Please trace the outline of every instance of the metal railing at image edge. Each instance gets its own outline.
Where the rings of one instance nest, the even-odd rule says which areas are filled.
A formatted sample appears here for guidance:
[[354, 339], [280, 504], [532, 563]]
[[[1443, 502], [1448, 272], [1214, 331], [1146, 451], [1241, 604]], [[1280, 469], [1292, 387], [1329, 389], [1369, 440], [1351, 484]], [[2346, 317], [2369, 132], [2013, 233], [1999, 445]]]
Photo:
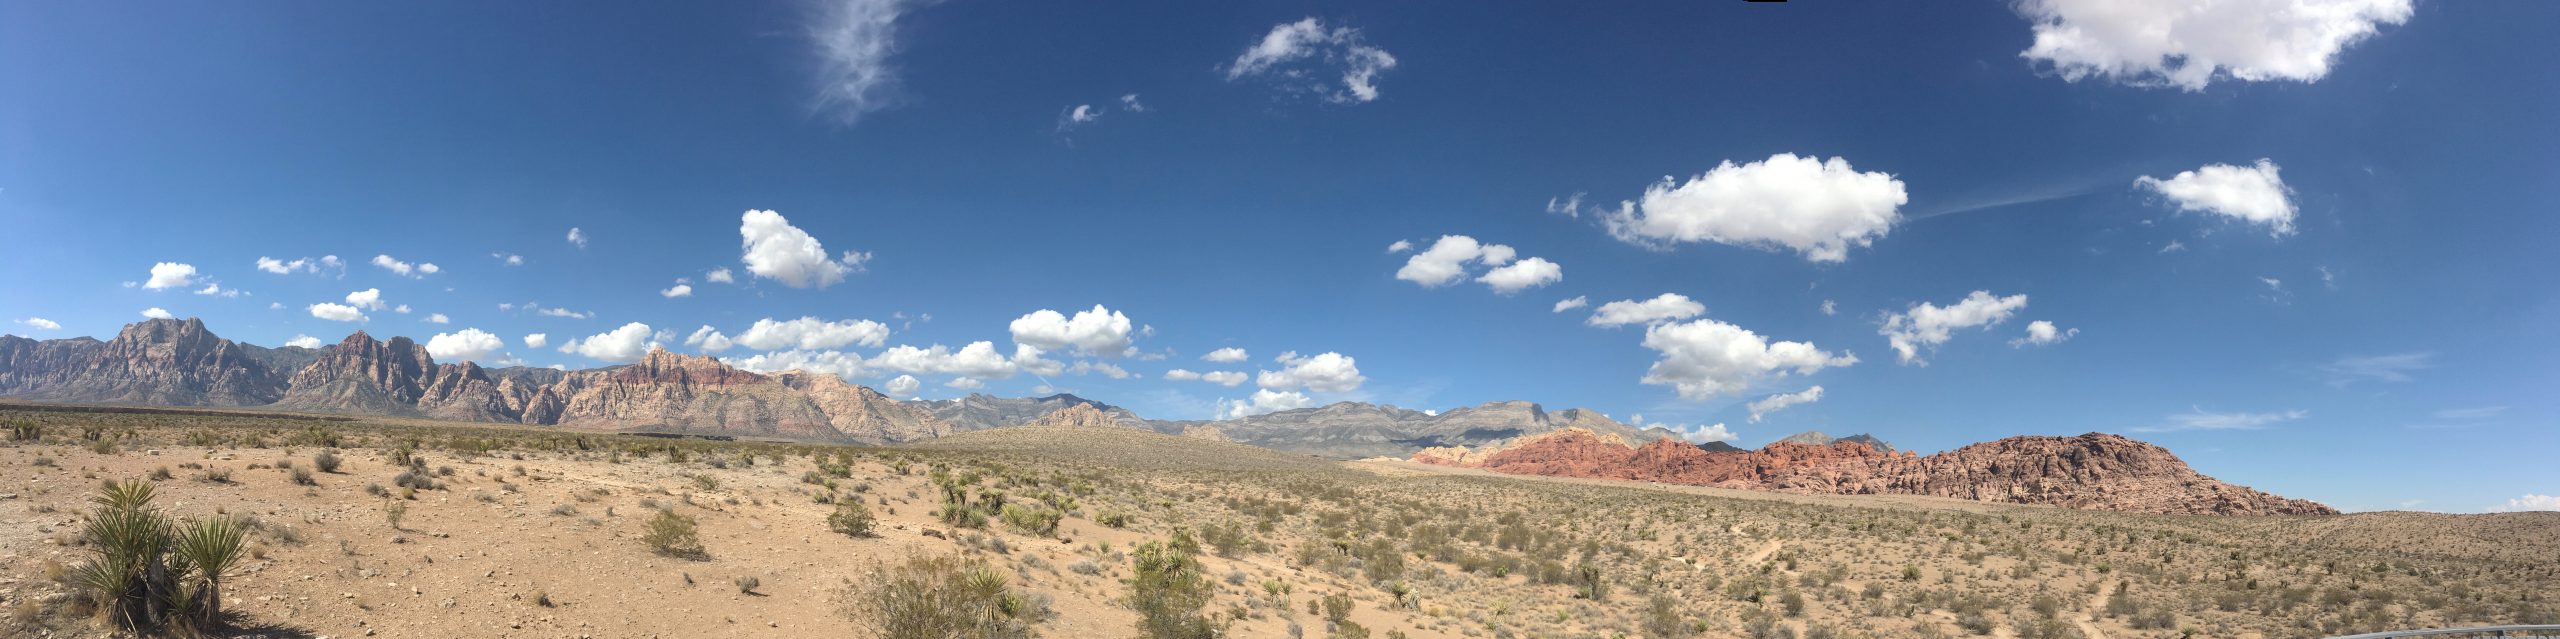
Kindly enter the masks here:
[[2475, 638], [2540, 639], [2560, 639], [2560, 625], [2507, 625], [2480, 627], [2389, 631], [2334, 637], [2329, 639], [2396, 639], [2421, 637], [2470, 639]]

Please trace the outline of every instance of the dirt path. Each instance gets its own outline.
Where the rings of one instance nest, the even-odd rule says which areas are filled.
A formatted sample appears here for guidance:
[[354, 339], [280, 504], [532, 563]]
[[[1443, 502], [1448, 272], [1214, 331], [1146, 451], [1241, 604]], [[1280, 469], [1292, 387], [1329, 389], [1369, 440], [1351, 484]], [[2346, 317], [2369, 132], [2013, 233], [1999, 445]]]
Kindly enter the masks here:
[[2098, 611], [2103, 610], [2108, 600], [2109, 596], [2102, 587], [2099, 593], [2093, 596], [2085, 610], [2073, 620], [2082, 633], [2085, 639], [2106, 639], [2106, 635], [2094, 624], [2094, 615]]
[[1783, 542], [1778, 540], [1772, 540], [1746, 558], [1744, 564], [1758, 564], [1773, 555], [1781, 549]]

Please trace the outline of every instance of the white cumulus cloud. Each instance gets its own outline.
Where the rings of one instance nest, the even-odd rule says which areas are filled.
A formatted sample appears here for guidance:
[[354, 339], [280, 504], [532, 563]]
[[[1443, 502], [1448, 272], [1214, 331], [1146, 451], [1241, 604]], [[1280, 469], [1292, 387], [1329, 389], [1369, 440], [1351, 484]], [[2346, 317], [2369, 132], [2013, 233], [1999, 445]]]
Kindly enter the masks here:
[[716, 353], [726, 350], [734, 345], [732, 340], [709, 325], [704, 325], [692, 333], [684, 340], [684, 344], [696, 347], [703, 353]]
[[150, 270], [151, 275], [142, 287], [147, 289], [158, 290], [191, 286], [198, 272], [196, 268], [189, 264], [169, 262], [158, 262]]
[[870, 254], [850, 251], [842, 253], [840, 257], [832, 257], [816, 238], [795, 226], [777, 212], [769, 210], [748, 210], [742, 216], [741, 228], [743, 251], [742, 259], [751, 274], [775, 280], [795, 288], [823, 288], [842, 281], [847, 275], [861, 271]]
[[597, 334], [583, 339], [573, 339], [561, 345], [560, 352], [577, 354], [599, 360], [623, 363], [638, 361], [659, 345], [652, 341], [654, 333], [647, 324], [632, 322], [609, 332]]
[[756, 350], [800, 349], [805, 350], [830, 349], [850, 345], [874, 347], [884, 344], [891, 331], [886, 325], [872, 320], [845, 320], [830, 322], [809, 316], [788, 320], [760, 319], [734, 339], [735, 343]]
[[1071, 347], [1084, 354], [1106, 357], [1117, 357], [1126, 354], [1132, 346], [1132, 323], [1126, 315], [1098, 304], [1088, 311], [1079, 311], [1072, 318], [1053, 310], [1041, 309], [1013, 320], [1009, 326], [1012, 338], [1016, 343], [1032, 345], [1044, 350], [1061, 350]]
[[693, 288], [689, 285], [680, 283], [669, 288], [659, 291], [660, 296], [668, 298], [679, 298], [691, 296]]
[[2020, 56], [2050, 68], [2070, 82], [2092, 77], [2142, 87], [2173, 87], [2199, 92], [2216, 79], [2314, 82], [2325, 76], [2337, 55], [2351, 44], [2377, 33], [2381, 25], [2399, 25], [2413, 16], [2413, 0], [2219, 0], [2208, 2], [2173, 0], [2022, 0], [2014, 5], [2033, 25], [2033, 43]]
[[298, 334], [285, 342], [285, 346], [297, 347], [309, 349], [318, 349], [324, 347], [323, 341], [318, 338], [304, 334]]
[[523, 336], [523, 343], [529, 348], [545, 348], [548, 344], [548, 337], [546, 333], [534, 333]]
[[1783, 153], [1739, 166], [1730, 161], [1683, 183], [1670, 176], [1647, 188], [1639, 200], [1624, 202], [1617, 211], [1603, 213], [1602, 221], [1613, 237], [1643, 246], [1665, 248], [1680, 243], [1705, 241], [1747, 247], [1777, 247], [1792, 250], [1815, 262], [1844, 262], [1849, 248], [1869, 246], [1902, 219], [1898, 208], [1909, 200], [1902, 182], [1883, 172], [1857, 172], [1844, 157], [1821, 158]]
[[919, 389], [921, 381], [911, 375], [902, 374], [887, 381], [883, 388], [886, 394], [894, 396], [911, 396]]
[[2560, 496], [2536, 494], [2527, 494], [2521, 497], [2509, 500], [2506, 504], [2491, 507], [2485, 510], [2493, 513], [2539, 511], [2560, 511]]
[[381, 291], [377, 288], [370, 288], [365, 290], [352, 292], [345, 296], [344, 301], [350, 306], [367, 310], [383, 310], [385, 305], [381, 297]]
[[1411, 250], [1415, 247], [1411, 241], [1399, 239], [1392, 243], [1387, 247], [1386, 252], [1390, 254], [1402, 253]]
[[1301, 388], [1321, 392], [1347, 392], [1358, 389], [1366, 380], [1358, 369], [1354, 358], [1335, 352], [1328, 352], [1311, 357], [1298, 356], [1294, 351], [1280, 356], [1276, 361], [1283, 366], [1280, 370], [1261, 370], [1256, 378], [1257, 384], [1265, 389], [1286, 390]]
[[[1561, 281], [1561, 266], [1544, 258], [1531, 257], [1514, 262], [1518, 251], [1507, 245], [1482, 243], [1472, 237], [1461, 235], [1447, 235], [1439, 238], [1429, 247], [1411, 256], [1395, 274], [1396, 279], [1413, 282], [1426, 287], [1444, 286], [1470, 277], [1476, 267], [1487, 267], [1482, 276], [1473, 278], [1499, 293], [1508, 294]], [[1400, 242], [1406, 250], [1411, 248], [1410, 243]]]
[[846, 380], [866, 376], [871, 373], [867, 363], [859, 354], [837, 351], [787, 350], [756, 354], [751, 356], [723, 358], [723, 362], [742, 370], [764, 373], [776, 373], [794, 370], [830, 374]]
[[399, 260], [386, 254], [381, 254], [371, 259], [371, 264], [381, 268], [393, 274], [404, 277], [420, 278], [427, 274], [433, 274], [439, 272], [441, 268], [431, 263], [415, 264]]
[[2002, 323], [2028, 304], [2027, 295], [1994, 296], [1987, 291], [1976, 290], [1955, 304], [1943, 307], [1925, 302], [1913, 304], [1908, 311], [1888, 315], [1879, 333], [1885, 336], [1903, 364], [1928, 364], [1920, 355], [1923, 349], [1932, 349], [1950, 340], [1954, 330], [1992, 326]]
[[152, 307], [140, 312], [145, 318], [155, 319], [173, 319], [174, 315], [165, 309], [157, 307]]
[[1217, 401], [1216, 410], [1220, 419], [1234, 419], [1279, 411], [1311, 407], [1314, 401], [1303, 393], [1292, 391], [1276, 391], [1269, 389], [1258, 389], [1248, 399], [1242, 400], [1221, 399]]
[[709, 282], [722, 283], [734, 283], [734, 277], [732, 271], [726, 267], [718, 267], [712, 269], [706, 273], [705, 280]]
[[2010, 345], [2016, 347], [2031, 345], [2040, 346], [2053, 344], [2068, 340], [2077, 334], [2078, 328], [2060, 329], [2052, 321], [2038, 320], [2029, 323], [2026, 328], [2026, 336], [2011, 340]]
[[1703, 305], [1683, 295], [1672, 293], [1666, 293], [1647, 300], [1620, 300], [1603, 304], [1585, 321], [1590, 326], [1611, 327], [1638, 324], [1650, 324], [1672, 320], [1688, 319], [1703, 314], [1706, 310]]
[[588, 241], [588, 237], [581, 228], [573, 227], [567, 232], [566, 239], [577, 248], [581, 249], [586, 248]]
[[[1330, 28], [1311, 16], [1300, 21], [1276, 25], [1261, 39], [1225, 67], [1229, 82], [1248, 77], [1267, 76], [1275, 79], [1284, 90], [1307, 93], [1338, 104], [1366, 103], [1377, 99], [1380, 93], [1376, 83], [1378, 75], [1397, 66], [1397, 59], [1386, 51], [1366, 43], [1360, 31], [1347, 25]], [[1339, 82], [1324, 77], [1339, 71]]]
[[1815, 385], [1803, 391], [1788, 393], [1774, 394], [1749, 403], [1747, 407], [1750, 412], [1749, 422], [1759, 423], [1765, 415], [1797, 405], [1812, 403], [1820, 400], [1825, 392], [1823, 386]]
[[1017, 347], [1015, 356], [1009, 357], [997, 350], [992, 342], [977, 340], [957, 350], [938, 344], [925, 348], [903, 345], [890, 347], [869, 360], [869, 365], [886, 370], [919, 374], [950, 374], [968, 377], [1001, 379], [1011, 377], [1021, 370], [1022, 364], [1028, 363], [1037, 368], [1057, 367], [1057, 362], [1038, 359], [1038, 349]]
[[1488, 285], [1497, 293], [1510, 294], [1529, 288], [1547, 285], [1561, 280], [1561, 266], [1555, 263], [1538, 257], [1529, 257], [1489, 271], [1477, 280]]
[[2211, 163], [2192, 171], [2183, 171], [2165, 180], [2144, 176], [2138, 178], [2135, 185], [2158, 193], [2177, 206], [2180, 211], [2197, 211], [2221, 215], [2267, 227], [2273, 235], [2281, 237], [2293, 233], [2297, 209], [2280, 177], [2280, 168], [2270, 160], [2260, 159], [2254, 166], [2246, 167]]
[[1211, 362], [1226, 363], [1243, 362], [1250, 358], [1246, 349], [1234, 347], [1223, 347], [1201, 356], [1202, 360]]
[[441, 313], [431, 313], [423, 320], [428, 323], [439, 324], [446, 324], [450, 322], [449, 317]]
[[474, 328], [466, 328], [453, 333], [438, 333], [428, 340], [426, 346], [430, 355], [440, 360], [451, 361], [476, 361], [484, 359], [504, 348], [504, 342], [496, 335]]
[[57, 330], [61, 328], [58, 323], [42, 317], [29, 317], [16, 322], [37, 330]]
[[1661, 355], [1640, 381], [1646, 384], [1673, 386], [1681, 397], [1700, 400], [1741, 392], [1759, 381], [1795, 375], [1810, 375], [1828, 367], [1851, 366], [1858, 361], [1854, 354], [1832, 354], [1806, 342], [1782, 341], [1773, 343], [1750, 330], [1711, 319], [1699, 319], [1683, 323], [1662, 323], [1649, 326], [1642, 344]]
[[1569, 310], [1578, 309], [1587, 306], [1588, 301], [1586, 296], [1577, 296], [1575, 297], [1558, 301], [1553, 306], [1551, 312], [1555, 313], [1559, 313]]
[[308, 310], [312, 317], [335, 321], [364, 321], [368, 319], [358, 307], [325, 302], [309, 305]]

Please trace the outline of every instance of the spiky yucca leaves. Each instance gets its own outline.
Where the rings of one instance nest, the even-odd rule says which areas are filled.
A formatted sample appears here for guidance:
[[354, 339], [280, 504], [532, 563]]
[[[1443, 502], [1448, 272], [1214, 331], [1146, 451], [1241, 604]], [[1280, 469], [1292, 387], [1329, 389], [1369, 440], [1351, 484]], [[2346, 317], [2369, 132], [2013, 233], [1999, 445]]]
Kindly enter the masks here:
[[1038, 621], [1038, 611], [1010, 588], [1006, 576], [982, 560], [953, 556], [912, 557], [898, 566], [875, 569], [853, 615], [872, 624], [883, 639], [1011, 639], [1032, 637], [1031, 623]]
[[220, 517], [198, 521], [178, 531], [174, 539], [173, 554], [179, 561], [191, 566], [198, 581], [185, 598], [192, 614], [178, 616], [209, 627], [220, 618], [220, 583], [241, 557], [243, 549], [244, 529], [238, 520], [230, 517]]
[[151, 484], [139, 480], [108, 484], [93, 501], [96, 505], [85, 534], [97, 556], [73, 569], [74, 582], [114, 627], [140, 635], [167, 628], [191, 635], [214, 628], [219, 622], [220, 579], [234, 567], [243, 553], [244, 528], [237, 520], [227, 517], [177, 524], [151, 505], [155, 490]]
[[166, 558], [170, 525], [165, 516], [149, 506], [155, 491], [151, 484], [137, 480], [108, 484], [93, 501], [97, 506], [84, 533], [98, 556], [76, 569], [89, 601], [98, 607], [112, 625], [138, 633], [157, 627], [176, 584]]
[[1200, 612], [1216, 594], [1197, 557], [1201, 547], [1186, 529], [1177, 528], [1169, 541], [1147, 541], [1137, 549], [1133, 559], [1133, 575], [1128, 581], [1131, 591], [1126, 603], [1141, 615], [1139, 629], [1146, 636], [1158, 639], [1199, 639], [1221, 635], [1224, 628]]

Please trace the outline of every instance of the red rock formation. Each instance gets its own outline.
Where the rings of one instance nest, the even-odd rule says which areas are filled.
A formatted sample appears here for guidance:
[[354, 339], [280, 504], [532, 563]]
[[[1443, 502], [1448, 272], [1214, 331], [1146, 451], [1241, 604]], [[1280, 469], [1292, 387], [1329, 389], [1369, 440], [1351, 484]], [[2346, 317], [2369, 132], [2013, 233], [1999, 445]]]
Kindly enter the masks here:
[[1782, 442], [1749, 452], [1711, 452], [1683, 442], [1661, 439], [1633, 449], [1620, 440], [1577, 428], [1511, 441], [1498, 450], [1434, 449], [1413, 456], [1417, 462], [1478, 467], [1505, 473], [1635, 480], [1811, 494], [1900, 494], [2149, 513], [2238, 515], [2334, 514], [2336, 510], [2314, 502], [2279, 497], [2203, 476], [2161, 447], [2119, 436], [2094, 433], [2073, 437], [2027, 436], [1977, 444], [1929, 456], [1882, 452], [1860, 442], [1840, 441], [1824, 446]]

